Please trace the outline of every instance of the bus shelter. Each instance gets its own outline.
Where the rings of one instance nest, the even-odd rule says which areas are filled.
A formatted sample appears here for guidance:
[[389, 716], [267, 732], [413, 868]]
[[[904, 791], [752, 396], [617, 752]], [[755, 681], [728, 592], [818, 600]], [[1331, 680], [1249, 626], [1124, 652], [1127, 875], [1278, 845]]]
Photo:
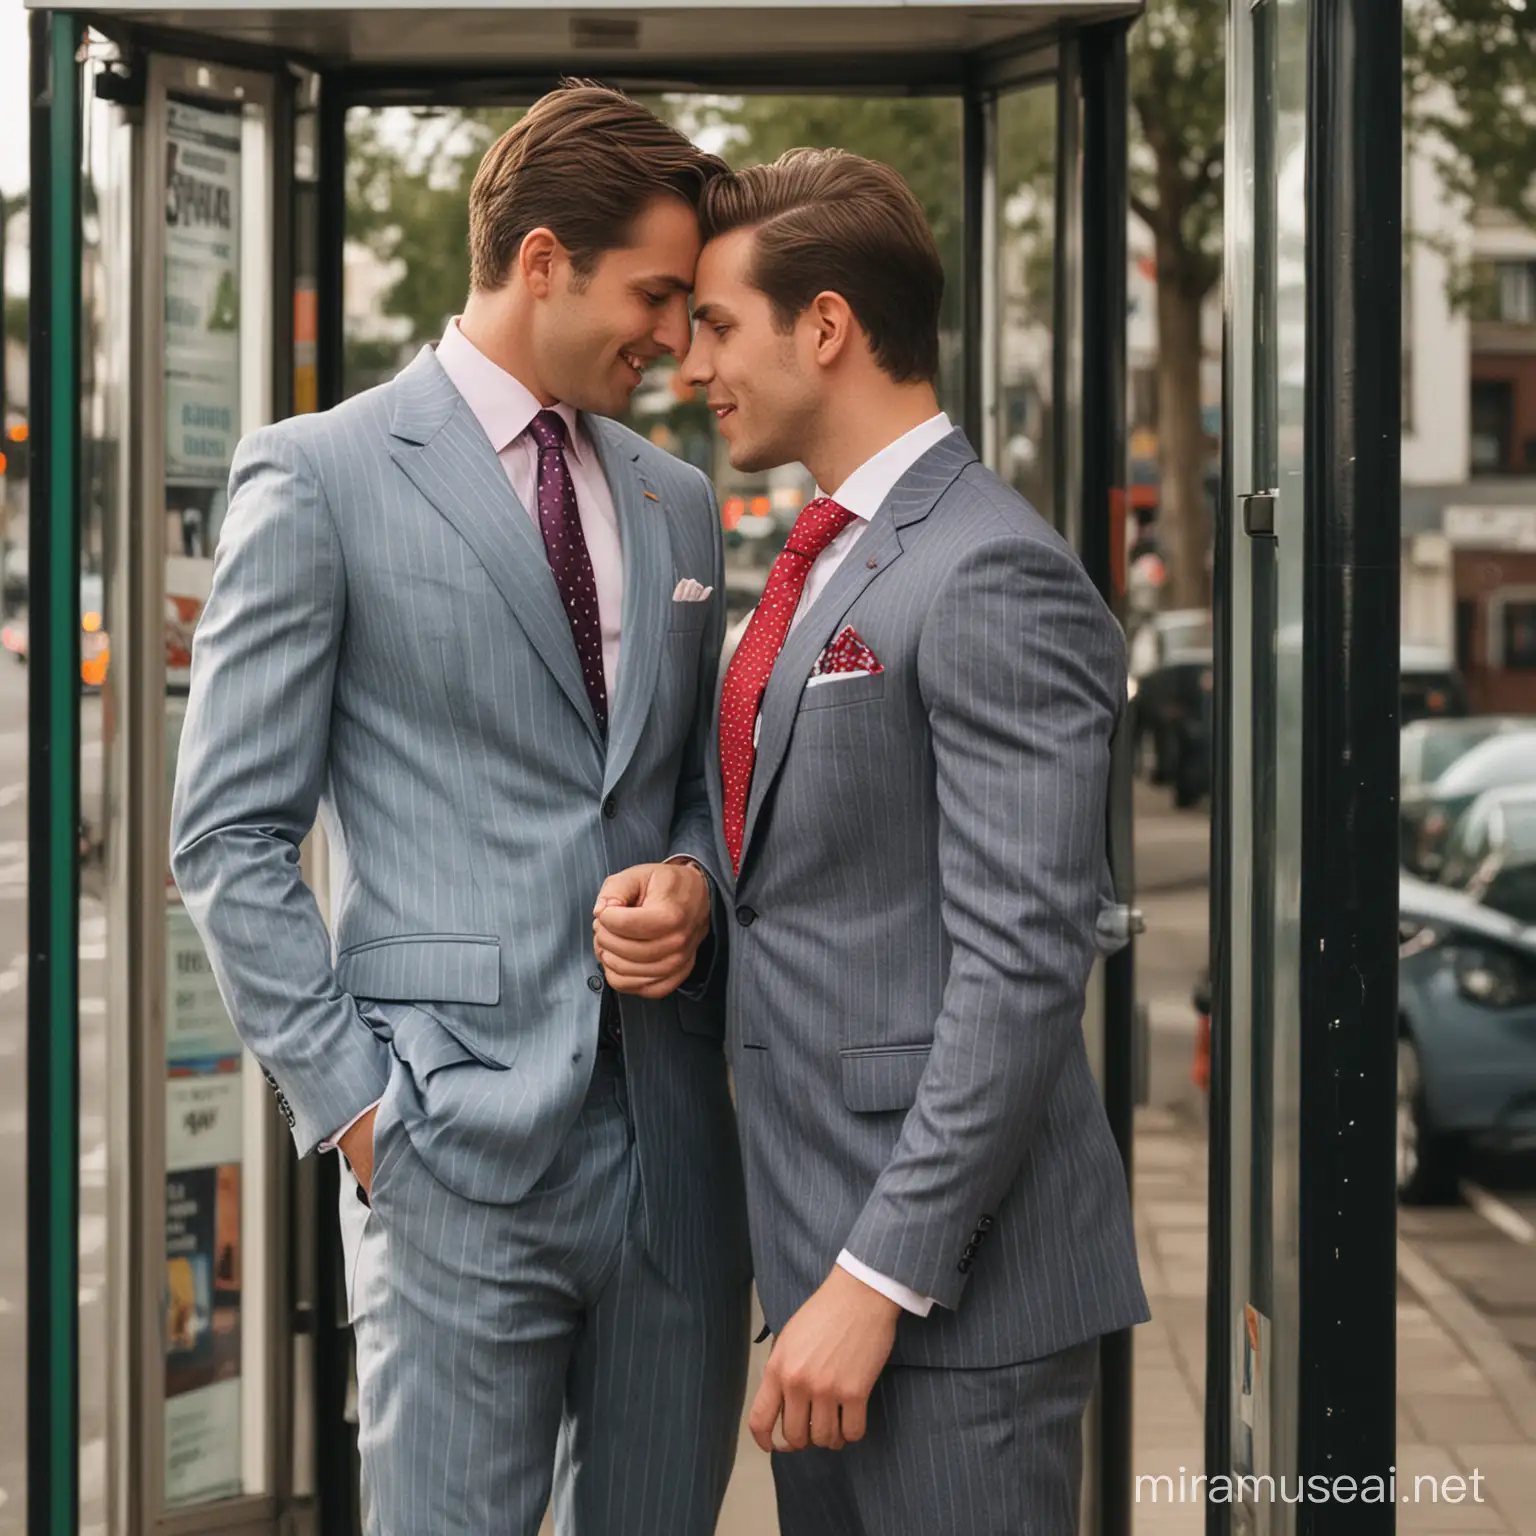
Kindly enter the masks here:
[[[361, 112], [525, 105], [569, 73], [597, 78], [658, 102], [779, 94], [943, 103], [954, 130], [943, 401], [988, 462], [1013, 479], [1067, 533], [1110, 603], [1122, 604], [1126, 225], [1126, 31], [1137, 5], [1088, 0], [906, 4], [304, 5], [276, 2], [247, 8], [216, 3], [35, 9], [32, 18], [32, 680], [28, 1467], [30, 1529], [63, 1533], [86, 1523], [117, 1533], [351, 1531], [357, 1520], [347, 1334], [334, 1219], [335, 1160], [297, 1164], [258, 1067], [240, 1048], [167, 868], [168, 816], [192, 634], [208, 586], [234, 443], [263, 422], [337, 403], [349, 390], [347, 226], [349, 119]], [[1084, 1526], [1104, 1533], [1130, 1530], [1130, 1340], [1106, 1340], [1089, 1437]], [[1128, 1167], [1135, 1064], [1130, 948], [1098, 973], [1085, 1027]], [[105, 1315], [86, 1321], [80, 1297], [81, 1124], [105, 1124]], [[794, 487], [721, 485], [734, 553], [731, 581], [751, 593]], [[1020, 196], [1047, 258], [1029, 327], [1008, 323], [1021, 301]], [[1113, 834], [1124, 925], [1132, 930], [1128, 778], [1121, 781]], [[1021, 194], [1003, 162], [1044, 150], [1048, 168]], [[326, 849], [318, 835], [305, 847], [306, 870], [325, 910]], [[84, 575], [101, 584], [100, 612], [84, 634], [76, 594]]]

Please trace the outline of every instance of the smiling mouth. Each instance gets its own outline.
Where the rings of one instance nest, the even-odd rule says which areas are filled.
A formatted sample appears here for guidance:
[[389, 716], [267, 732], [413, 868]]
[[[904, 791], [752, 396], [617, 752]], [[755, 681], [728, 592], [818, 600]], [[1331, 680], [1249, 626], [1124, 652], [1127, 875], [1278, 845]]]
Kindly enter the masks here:
[[735, 412], [736, 408], [734, 405], [712, 405], [711, 407], [718, 419], [722, 421]]
[[650, 360], [628, 350], [621, 350], [619, 355], [638, 378], [643, 375]]

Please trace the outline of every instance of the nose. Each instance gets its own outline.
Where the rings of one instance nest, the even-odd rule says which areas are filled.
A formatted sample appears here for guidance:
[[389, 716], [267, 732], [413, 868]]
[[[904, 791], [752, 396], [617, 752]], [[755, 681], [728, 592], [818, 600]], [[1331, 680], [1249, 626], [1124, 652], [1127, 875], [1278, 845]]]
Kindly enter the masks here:
[[684, 383], [696, 389], [706, 387], [714, 376], [714, 370], [708, 359], [707, 328], [701, 326], [694, 336], [691, 345], [681, 363], [680, 373]]
[[653, 332], [653, 339], [657, 345], [675, 357], [681, 358], [688, 352], [691, 336], [691, 327], [687, 301], [683, 294], [675, 294], [672, 300], [665, 307], [661, 320]]

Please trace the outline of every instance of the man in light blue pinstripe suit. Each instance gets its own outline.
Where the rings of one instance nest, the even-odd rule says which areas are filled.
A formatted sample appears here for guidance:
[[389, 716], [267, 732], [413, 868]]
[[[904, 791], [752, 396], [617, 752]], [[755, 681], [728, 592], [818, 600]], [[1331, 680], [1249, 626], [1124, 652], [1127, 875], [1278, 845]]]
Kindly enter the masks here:
[[[552, 1491], [561, 1536], [705, 1536], [713, 1530], [731, 1467], [744, 1388], [750, 1287], [740, 1168], [722, 1047], [723, 1002], [704, 757], [724, 622], [721, 527], [705, 477], [614, 423], [650, 360], [688, 345], [687, 297], [700, 244], [695, 204], [720, 164], [617, 93], [573, 85], [545, 98], [485, 156], [471, 195], [471, 294], [463, 314], [394, 381], [326, 413], [261, 430], [241, 445], [211, 593], [198, 634], [174, 800], [174, 871], [239, 1031], [266, 1071], [302, 1154], [340, 1144], [348, 1167], [341, 1212], [357, 1350], [366, 1524], [371, 1536], [534, 1536]], [[335, 853], [334, 944], [299, 873], [298, 848], [319, 812]], [[624, 997], [604, 985], [591, 938], [600, 891], [624, 955], [610, 961]]]
[[984, 466], [938, 408], [935, 392], [942, 268], [919, 204], [893, 171], [837, 152], [800, 152], [710, 186], [687, 379], [707, 389], [738, 468], [801, 461], [827, 489], [803, 510], [722, 683], [713, 776], [719, 881], [733, 890], [727, 1049], [735, 1075], [758, 1290], [776, 1342], [750, 1422], [773, 1458], [782, 1530], [799, 1536], [1076, 1536], [1082, 1425], [1100, 1336], [1146, 1319], [1124, 1173], [1088, 1063], [1080, 1022], [1110, 892], [1104, 838], [1110, 738], [1126, 697], [1124, 637], [1067, 544]]

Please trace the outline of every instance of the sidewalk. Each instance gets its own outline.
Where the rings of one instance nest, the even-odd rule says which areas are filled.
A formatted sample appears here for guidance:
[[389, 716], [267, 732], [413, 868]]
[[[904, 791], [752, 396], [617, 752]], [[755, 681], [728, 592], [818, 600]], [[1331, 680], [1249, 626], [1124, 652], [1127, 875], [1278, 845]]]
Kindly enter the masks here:
[[[1468, 1479], [1462, 1503], [1399, 1503], [1397, 1529], [1412, 1536], [1536, 1536], [1536, 1376], [1459, 1292], [1407, 1242], [1399, 1240], [1397, 1492], [1400, 1501], [1413, 1490], [1415, 1476]], [[1147, 1107], [1137, 1111], [1135, 1201], [1140, 1263], [1154, 1318], [1136, 1332], [1134, 1471], [1150, 1477], [1203, 1471], [1207, 1167], [1204, 1129], [1178, 1111]], [[1194, 1501], [1184, 1504], [1141, 1502], [1135, 1511], [1136, 1536], [1202, 1536], [1203, 1508]], [[1471, 1475], [1480, 1472], [1483, 1503], [1473, 1503]]]

